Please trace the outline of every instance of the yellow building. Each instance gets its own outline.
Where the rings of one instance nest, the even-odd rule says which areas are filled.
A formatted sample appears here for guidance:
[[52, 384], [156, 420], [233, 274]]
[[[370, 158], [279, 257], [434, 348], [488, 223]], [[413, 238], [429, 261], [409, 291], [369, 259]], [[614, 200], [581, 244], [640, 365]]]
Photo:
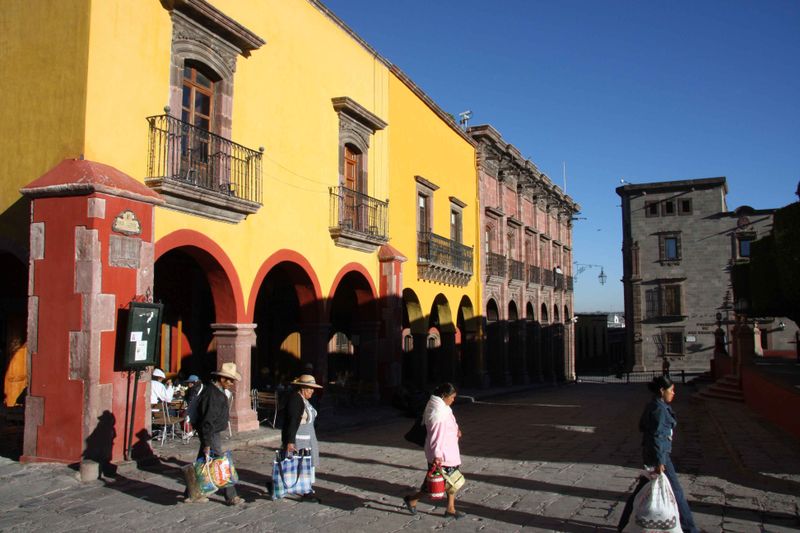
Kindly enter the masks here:
[[[329, 398], [353, 401], [391, 397], [403, 383], [420, 387], [434, 381], [479, 379], [482, 372], [477, 311], [481, 307], [477, 263], [478, 196], [474, 144], [423, 92], [316, 0], [189, 0], [7, 1], [1, 14], [3, 116], [0, 146], [9, 156], [0, 165], [0, 271], [13, 282], [3, 289], [0, 347], [14, 382], [27, 382], [26, 425], [25, 458], [74, 461], [98, 420], [125, 420], [132, 377], [119, 362], [121, 346], [130, 343], [150, 354], [169, 375], [208, 374], [224, 362], [235, 362], [244, 378], [236, 386], [232, 415], [237, 430], [255, 429], [259, 421], [250, 406], [250, 388], [279, 386], [311, 366]], [[122, 314], [133, 300], [162, 302], [162, 328], [149, 344], [126, 329]], [[122, 456], [124, 439], [116, 439], [112, 456]], [[16, 403], [8, 395], [19, 387], [6, 384], [6, 405]]]

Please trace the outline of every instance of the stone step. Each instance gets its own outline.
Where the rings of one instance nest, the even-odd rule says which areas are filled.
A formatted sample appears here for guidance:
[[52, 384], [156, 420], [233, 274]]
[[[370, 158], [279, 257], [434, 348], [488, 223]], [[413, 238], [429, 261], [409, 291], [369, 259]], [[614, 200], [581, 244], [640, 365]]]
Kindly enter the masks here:
[[741, 390], [735, 390], [718, 388], [713, 385], [697, 393], [699, 397], [704, 398], [720, 399], [729, 401], [744, 402], [744, 396]]

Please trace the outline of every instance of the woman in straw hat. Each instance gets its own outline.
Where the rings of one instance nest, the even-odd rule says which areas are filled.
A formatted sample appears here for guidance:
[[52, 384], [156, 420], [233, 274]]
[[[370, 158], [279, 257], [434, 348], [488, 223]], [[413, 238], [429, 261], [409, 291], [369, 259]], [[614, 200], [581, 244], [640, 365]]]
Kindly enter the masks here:
[[[282, 445], [284, 452], [288, 454], [303, 449], [310, 449], [314, 468], [318, 467], [319, 459], [319, 450], [314, 425], [318, 413], [309, 401], [316, 389], [323, 388], [316, 383], [314, 376], [309, 374], [303, 374], [292, 382], [296, 389], [290, 396], [286, 404], [285, 419], [282, 431]], [[309, 501], [319, 502], [313, 491], [303, 496], [304, 500]]]
[[[229, 415], [229, 403], [225, 391], [231, 388], [235, 382], [241, 380], [241, 376], [233, 362], [222, 363], [220, 370], [212, 373], [212, 380], [210, 385], [204, 387], [197, 399], [197, 420], [193, 422], [200, 439], [200, 447], [198, 458], [223, 455], [220, 433], [228, 429]], [[244, 501], [237, 493], [233, 484], [223, 488], [225, 500], [228, 505], [239, 505]], [[209, 501], [204, 497], [186, 501], [199, 502]]]

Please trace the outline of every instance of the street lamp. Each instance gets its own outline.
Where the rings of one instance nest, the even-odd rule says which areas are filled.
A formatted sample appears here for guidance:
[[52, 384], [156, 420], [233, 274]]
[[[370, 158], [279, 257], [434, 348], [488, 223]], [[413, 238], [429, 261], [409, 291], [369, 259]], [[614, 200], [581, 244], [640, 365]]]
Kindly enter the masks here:
[[575, 274], [575, 281], [577, 281], [577, 276], [586, 270], [590, 268], [599, 268], [600, 270], [598, 277], [599, 282], [604, 285], [607, 279], [607, 276], [604, 272], [604, 268], [602, 265], [590, 264], [582, 264], [575, 261], [574, 266], [576, 267]]

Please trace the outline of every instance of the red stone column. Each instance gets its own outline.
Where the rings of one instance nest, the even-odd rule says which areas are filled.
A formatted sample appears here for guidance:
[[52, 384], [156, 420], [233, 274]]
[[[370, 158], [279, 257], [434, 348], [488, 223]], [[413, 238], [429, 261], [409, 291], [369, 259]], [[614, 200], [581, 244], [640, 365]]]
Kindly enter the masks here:
[[402, 378], [402, 319], [403, 263], [408, 260], [404, 255], [390, 245], [384, 245], [379, 249], [378, 257], [380, 264], [379, 294], [383, 324], [382, 347], [377, 353], [378, 377], [381, 393], [384, 399], [389, 398], [399, 386]]
[[224, 362], [235, 362], [238, 371], [242, 377], [241, 381], [236, 382], [233, 391], [233, 403], [231, 409], [231, 425], [233, 430], [239, 432], [256, 430], [259, 426], [256, 412], [252, 408], [250, 395], [251, 391], [251, 350], [255, 343], [255, 332], [256, 324], [224, 324], [217, 323], [211, 324], [216, 342], [217, 350], [217, 364], [219, 369]]
[[72, 463], [85, 458], [101, 462], [113, 462], [123, 459], [124, 442], [131, 405], [136, 402], [134, 432], [146, 446], [149, 424], [148, 373], [136, 397], [132, 399], [127, 374], [116, 361], [118, 332], [127, 326], [118, 322], [119, 313], [132, 299], [142, 299], [153, 291], [153, 205], [163, 203], [159, 196], [141, 183], [110, 166], [83, 160], [66, 160], [21, 190], [31, 201], [28, 337], [29, 341], [29, 379], [22, 461], [52, 461]]

